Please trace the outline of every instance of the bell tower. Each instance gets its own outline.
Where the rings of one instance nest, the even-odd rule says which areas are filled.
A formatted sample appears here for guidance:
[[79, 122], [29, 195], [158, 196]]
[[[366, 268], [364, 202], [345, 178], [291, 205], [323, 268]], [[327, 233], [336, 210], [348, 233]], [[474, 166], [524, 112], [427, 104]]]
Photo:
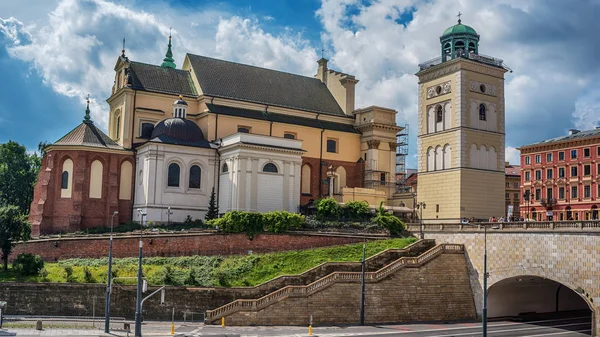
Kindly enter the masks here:
[[460, 18], [457, 24], [445, 30], [440, 38], [441, 55], [437, 58], [421, 64], [416, 75], [419, 79], [418, 120], [418, 201], [426, 204], [423, 214], [423, 222], [458, 222], [462, 217], [486, 220], [493, 216], [498, 217], [504, 216], [505, 192], [504, 155], [505, 143], [504, 74], [507, 70], [502, 60], [479, 54], [479, 36], [473, 28], [462, 24]]

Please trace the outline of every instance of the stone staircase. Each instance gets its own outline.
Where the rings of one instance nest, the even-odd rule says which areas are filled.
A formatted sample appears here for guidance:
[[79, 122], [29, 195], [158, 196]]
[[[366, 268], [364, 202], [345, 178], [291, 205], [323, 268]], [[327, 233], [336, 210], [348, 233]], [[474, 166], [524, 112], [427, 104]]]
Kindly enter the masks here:
[[[349, 284], [360, 284], [362, 276], [360, 263], [325, 263], [297, 276], [285, 276], [274, 279], [259, 286], [269, 290], [283, 283], [287, 284], [257, 299], [239, 299], [218, 308], [206, 312], [205, 323], [211, 324], [220, 322], [221, 318], [234, 316], [233, 324], [254, 324], [256, 316], [251, 317], [247, 314], [261, 312], [275, 304], [279, 304], [279, 311], [283, 300], [297, 298], [306, 300], [338, 283]], [[402, 250], [387, 250], [370, 258], [366, 261], [365, 284], [377, 283], [405, 268], [419, 268], [443, 254], [464, 254], [464, 246], [457, 244], [442, 244], [434, 246], [433, 240], [421, 240]], [[308, 312], [319, 311], [315, 304], [316, 300], [310, 303], [305, 301], [300, 304], [296, 303], [290, 303], [299, 315], [304, 315], [305, 307], [313, 306]], [[464, 280], [460, 284], [470, 289], [467, 274]], [[337, 295], [344, 297], [343, 291]], [[458, 275], [461, 279], [465, 275]], [[284, 319], [279, 323], [286, 323]], [[297, 282], [306, 284], [293, 284]], [[246, 322], [245, 317], [250, 317]], [[458, 263], [462, 266], [460, 259]], [[466, 264], [464, 270], [466, 274]], [[333, 266], [336, 270], [332, 271]]]

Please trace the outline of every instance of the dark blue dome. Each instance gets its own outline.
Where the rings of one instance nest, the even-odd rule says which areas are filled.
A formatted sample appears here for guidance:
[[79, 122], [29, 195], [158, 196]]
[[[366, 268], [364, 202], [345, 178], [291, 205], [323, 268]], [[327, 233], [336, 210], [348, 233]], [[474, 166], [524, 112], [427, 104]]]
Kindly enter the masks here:
[[164, 143], [183, 145], [195, 146], [210, 147], [201, 130], [197, 124], [190, 120], [179, 118], [170, 118], [160, 122], [155, 126], [150, 138], [152, 140], [157, 139]]

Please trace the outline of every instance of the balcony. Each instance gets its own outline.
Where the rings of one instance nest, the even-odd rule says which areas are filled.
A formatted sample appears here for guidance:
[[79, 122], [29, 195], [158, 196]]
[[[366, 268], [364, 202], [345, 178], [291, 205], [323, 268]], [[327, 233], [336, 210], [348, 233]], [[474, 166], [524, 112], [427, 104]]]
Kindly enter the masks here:
[[[471, 53], [465, 54], [458, 50], [455, 58], [461, 58], [468, 59], [494, 66], [504, 68], [503, 60], [489, 56], [484, 55], [480, 54]], [[419, 67], [421, 71], [440, 64], [443, 63], [441, 56], [423, 63], [419, 64]], [[446, 59], [446, 61], [451, 60], [449, 55]]]
[[541, 205], [544, 207], [549, 208], [557, 205], [557, 199], [553, 198], [548, 198], [546, 199], [541, 199]]

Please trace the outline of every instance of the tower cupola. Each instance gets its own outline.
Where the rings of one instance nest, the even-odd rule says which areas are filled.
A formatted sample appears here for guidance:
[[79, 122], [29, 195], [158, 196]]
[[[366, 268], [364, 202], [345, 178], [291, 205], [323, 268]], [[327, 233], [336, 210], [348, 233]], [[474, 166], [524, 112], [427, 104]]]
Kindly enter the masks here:
[[171, 36], [170, 34], [169, 39], [168, 48], [162, 63], [161, 67], [167, 68], [171, 68], [175, 69], [176, 67], [175, 62], [174, 64], [173, 54], [171, 48], [172, 47], [171, 40]]
[[475, 30], [471, 27], [461, 23], [460, 12], [459, 13], [458, 25], [457, 24], [446, 29], [440, 38], [442, 56], [442, 62], [459, 57], [467, 57], [470, 53], [478, 54], [478, 50], [479, 36]]
[[180, 94], [178, 98], [173, 104], [173, 117], [176, 118], [180, 118], [185, 119], [186, 117], [188, 104], [187, 103]]

